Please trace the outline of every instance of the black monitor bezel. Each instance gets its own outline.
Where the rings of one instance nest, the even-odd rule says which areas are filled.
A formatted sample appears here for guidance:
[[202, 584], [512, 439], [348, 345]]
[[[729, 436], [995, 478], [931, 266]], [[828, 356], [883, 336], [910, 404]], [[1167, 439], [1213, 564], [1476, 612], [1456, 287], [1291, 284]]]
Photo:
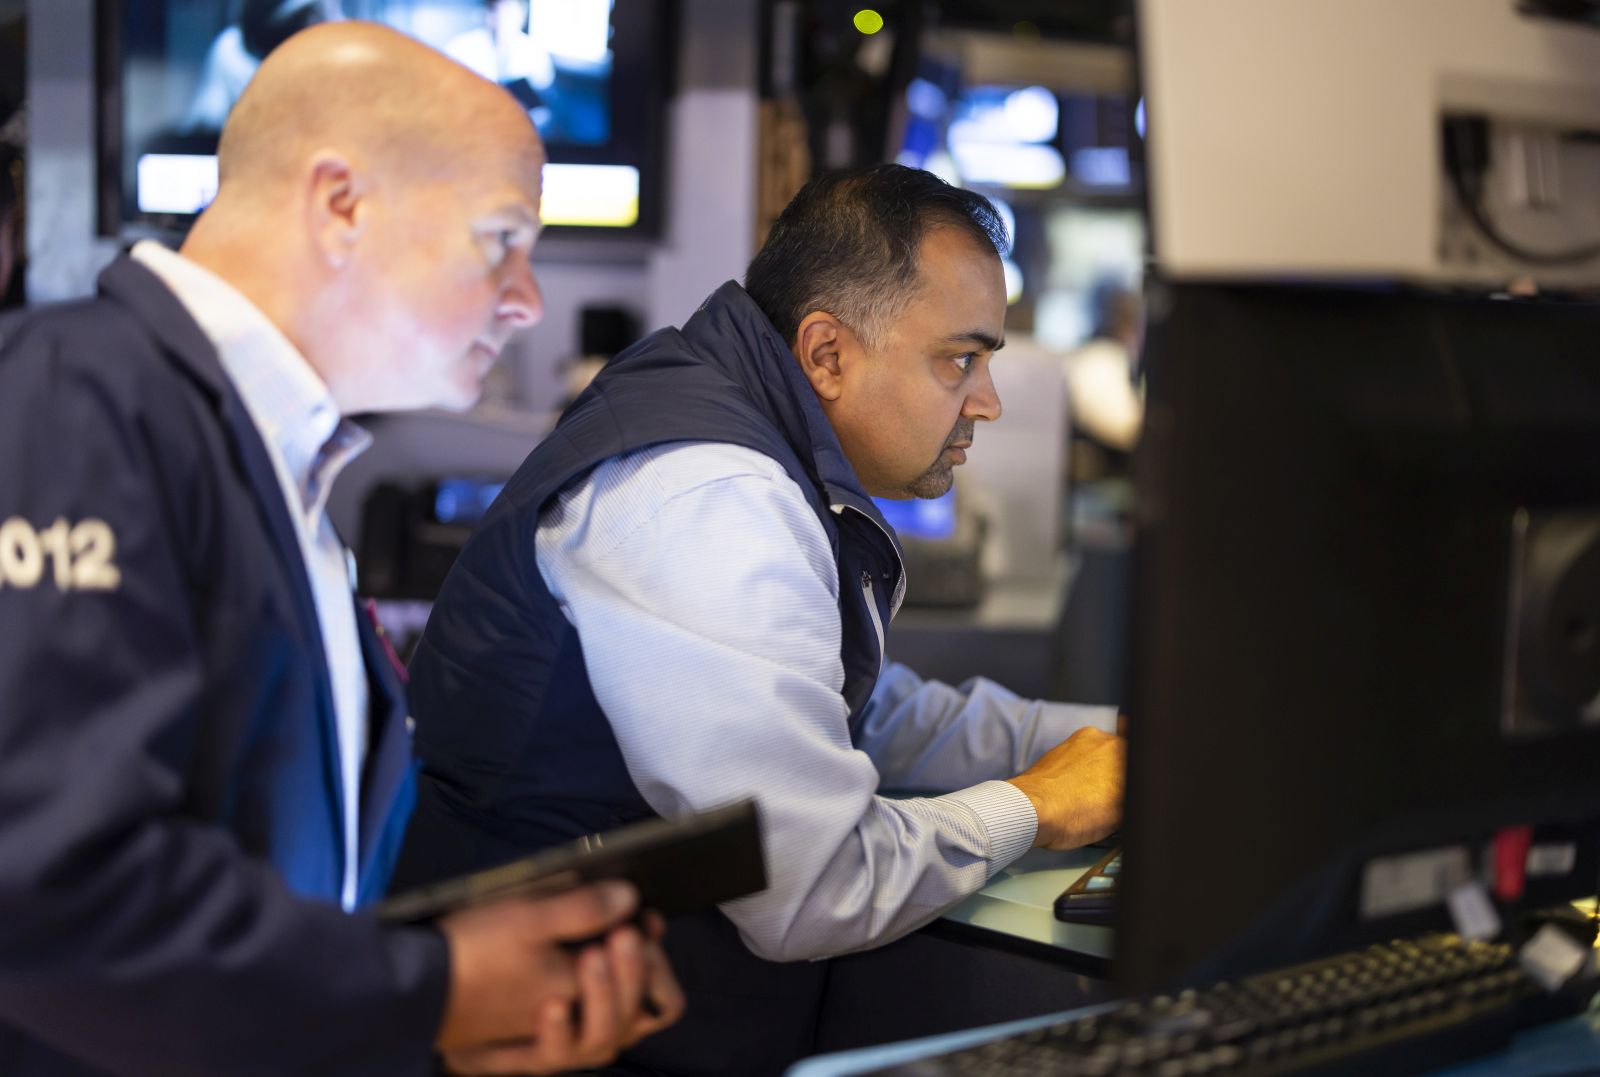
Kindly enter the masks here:
[[1139, 494], [1133, 587], [1125, 857], [1114, 978], [1129, 993], [1210, 982], [1454, 923], [1442, 901], [1389, 916], [1362, 916], [1361, 877], [1372, 859], [1459, 846], [1481, 872], [1498, 829], [1533, 824], [1539, 838], [1573, 842], [1578, 861], [1568, 876], [1528, 880], [1523, 906], [1555, 903], [1594, 891], [1600, 842], [1600, 728], [1517, 738], [1502, 731], [1516, 513], [1600, 508], [1600, 374], [1584, 343], [1600, 333], [1600, 306], [1441, 293], [1383, 285], [1323, 287], [1157, 279], [1151, 283], [1146, 430], [1134, 462]]

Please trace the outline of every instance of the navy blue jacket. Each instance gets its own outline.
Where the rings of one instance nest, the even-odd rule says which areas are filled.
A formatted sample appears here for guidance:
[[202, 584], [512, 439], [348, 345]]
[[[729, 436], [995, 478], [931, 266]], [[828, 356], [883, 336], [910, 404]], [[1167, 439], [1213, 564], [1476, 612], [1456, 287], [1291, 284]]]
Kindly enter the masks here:
[[[8, 328], [0, 360], [0, 1071], [8, 1074], [133, 1073], [137, 1074], [426, 1073], [447, 987], [444, 941], [431, 930], [387, 931], [370, 915], [338, 908], [344, 857], [333, 701], [318, 621], [294, 529], [268, 455], [208, 340], [172, 294], [147, 269], [124, 257], [103, 273], [97, 298], [36, 313]], [[362, 783], [360, 897], [368, 901], [384, 891], [415, 790], [401, 691], [364, 616], [359, 617], [372, 697], [370, 751]]]
[[[609, 458], [659, 443], [688, 440], [733, 443], [775, 458], [804, 493], [830, 541], [840, 574], [844, 690], [855, 731], [883, 662], [880, 629], [891, 620], [893, 597], [903, 591], [901, 561], [894, 534], [863, 490], [788, 346], [743, 289], [730, 281], [680, 330], [661, 330], [612, 360], [514, 476], [465, 547], [442, 588], [411, 666], [412, 701], [424, 770], [417, 814], [397, 873], [408, 884], [493, 864], [530, 850], [654, 815], [628, 776], [619, 748], [591, 689], [578, 636], [551, 597], [534, 560], [534, 536], [541, 510], [556, 494]], [[666, 943], [690, 999], [685, 1019], [635, 1052], [667, 1072], [749, 1074], [772, 1072], [806, 1052], [825, 964], [781, 966], [754, 958], [721, 915], [673, 924]]]

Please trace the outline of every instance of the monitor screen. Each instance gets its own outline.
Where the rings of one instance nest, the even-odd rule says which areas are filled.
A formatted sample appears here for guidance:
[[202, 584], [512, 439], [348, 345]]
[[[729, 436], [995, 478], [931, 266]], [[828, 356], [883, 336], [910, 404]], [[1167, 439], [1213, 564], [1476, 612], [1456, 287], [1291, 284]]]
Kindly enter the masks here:
[[1128, 93], [1097, 93], [1038, 85], [964, 84], [959, 69], [947, 62], [927, 59], [905, 91], [905, 132], [896, 159], [903, 164], [950, 173], [965, 185], [1009, 192], [1058, 190], [1082, 198], [1129, 196], [1142, 182], [1133, 113], [1136, 103]]
[[670, 35], [664, 0], [278, 0], [116, 0], [101, 6], [101, 231], [115, 236], [138, 224], [180, 229], [214, 198], [217, 182], [215, 150], [221, 124], [263, 56], [288, 35], [312, 23], [339, 18], [368, 18], [410, 33], [502, 85], [525, 107], [548, 146], [541, 210], [546, 226], [568, 233], [654, 234], [659, 224], [660, 133]]
[[953, 487], [938, 498], [892, 499], [874, 497], [874, 502], [901, 539], [936, 541], [952, 538], [957, 530], [957, 489]]
[[[1129, 694], [1129, 776], [1116, 970], [1122, 988], [1143, 991], [1234, 976], [1380, 940], [1451, 926], [1445, 899], [1455, 886], [1522, 873], [1523, 907], [1594, 893], [1600, 795], [1600, 527], [1600, 307], [1589, 304], [1448, 295], [1415, 290], [1172, 282], [1154, 284], [1146, 355], [1147, 419], [1135, 462], [1138, 495]], [[1499, 869], [1489, 851], [1498, 834], [1533, 827], [1525, 861]]]
[[432, 513], [433, 519], [440, 523], [471, 528], [480, 522], [505, 485], [505, 480], [457, 477], [447, 477], [438, 479], [434, 487]]

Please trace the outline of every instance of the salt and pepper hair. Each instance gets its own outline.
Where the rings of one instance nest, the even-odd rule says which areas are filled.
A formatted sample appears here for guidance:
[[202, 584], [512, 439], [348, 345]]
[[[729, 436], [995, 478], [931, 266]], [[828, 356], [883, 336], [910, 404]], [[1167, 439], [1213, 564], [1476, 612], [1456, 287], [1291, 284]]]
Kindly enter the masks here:
[[917, 257], [928, 232], [948, 226], [966, 234], [978, 249], [999, 256], [1010, 246], [1002, 218], [986, 197], [952, 185], [927, 171], [887, 164], [827, 174], [809, 182], [785, 208], [747, 271], [744, 287], [789, 344], [794, 343], [801, 321], [813, 311], [827, 311], [850, 328], [870, 348], [880, 344], [890, 324], [919, 292], [921, 282]]

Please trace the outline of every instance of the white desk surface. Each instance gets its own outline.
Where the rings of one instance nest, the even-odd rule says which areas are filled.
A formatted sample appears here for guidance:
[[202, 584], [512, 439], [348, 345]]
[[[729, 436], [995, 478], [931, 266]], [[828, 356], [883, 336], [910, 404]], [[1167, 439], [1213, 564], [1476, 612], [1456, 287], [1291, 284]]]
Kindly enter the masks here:
[[1062, 923], [1054, 918], [1053, 907], [1056, 897], [1106, 853], [1105, 848], [1092, 847], [1065, 852], [1031, 851], [994, 876], [982, 890], [947, 911], [941, 919], [1079, 953], [1107, 961], [1112, 955], [1114, 933], [1110, 927]]

